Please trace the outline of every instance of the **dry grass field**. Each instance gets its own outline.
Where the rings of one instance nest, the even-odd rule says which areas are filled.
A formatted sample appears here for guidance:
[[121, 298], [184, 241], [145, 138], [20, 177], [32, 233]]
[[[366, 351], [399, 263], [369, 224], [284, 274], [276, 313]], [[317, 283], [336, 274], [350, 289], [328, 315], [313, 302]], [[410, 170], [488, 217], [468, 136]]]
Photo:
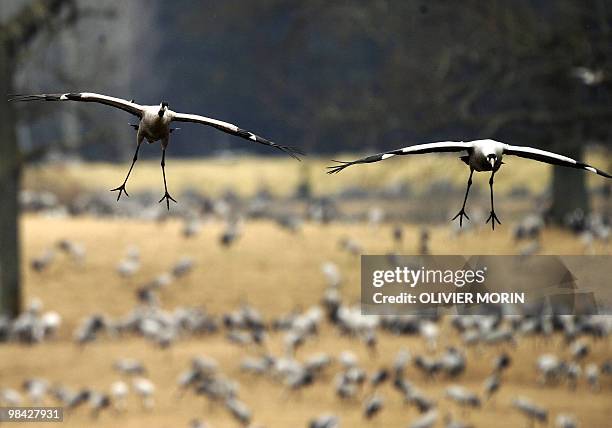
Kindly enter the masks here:
[[[330, 367], [326, 382], [319, 382], [299, 393], [291, 393], [269, 379], [249, 376], [238, 370], [243, 356], [260, 354], [264, 348], [238, 346], [228, 342], [223, 334], [178, 340], [171, 348], [161, 350], [139, 337], [116, 339], [105, 337], [79, 348], [72, 341], [73, 330], [84, 317], [97, 312], [113, 317], [124, 315], [136, 305], [135, 287], [167, 270], [182, 256], [191, 256], [196, 262], [195, 270], [160, 292], [161, 305], [168, 309], [181, 305], [200, 306], [217, 315], [246, 303], [260, 309], [267, 319], [318, 303], [325, 286], [320, 264], [328, 260], [338, 264], [345, 280], [341, 292], [346, 302], [359, 300], [359, 258], [338, 251], [338, 239], [349, 235], [363, 244], [365, 254], [383, 254], [392, 250], [391, 229], [387, 224], [375, 230], [363, 224], [322, 226], [306, 224], [301, 233], [291, 234], [268, 222], [246, 222], [243, 236], [229, 249], [217, 245], [223, 225], [209, 222], [195, 238], [184, 239], [179, 222], [149, 223], [124, 220], [62, 219], [27, 216], [23, 219], [25, 299], [39, 298], [47, 309], [59, 311], [64, 321], [57, 338], [39, 345], [0, 344], [0, 386], [18, 387], [26, 377], [41, 377], [77, 388], [86, 386], [105, 391], [120, 376], [112, 368], [113, 361], [121, 356], [142, 359], [156, 388], [154, 409], [146, 412], [132, 395], [125, 413], [103, 412], [96, 421], [85, 407], [65, 416], [65, 427], [187, 427], [191, 418], [201, 418], [215, 428], [238, 426], [223, 408], [208, 405], [204, 398], [189, 394], [179, 400], [175, 381], [194, 355], [206, 355], [217, 359], [223, 372], [240, 382], [239, 396], [251, 407], [256, 424], [267, 427], [305, 427], [309, 418], [324, 412], [335, 412], [341, 417], [342, 427], [405, 427], [419, 415], [413, 406], [406, 405], [388, 383], [380, 391], [385, 398], [385, 407], [379, 416], [370, 422], [362, 418], [361, 402], [342, 402], [336, 398], [332, 382], [337, 366]], [[523, 338], [517, 346], [478, 347], [467, 350], [468, 370], [456, 381], [478, 392], [490, 369], [492, 358], [506, 349], [515, 360], [498, 395], [478, 411], [463, 412], [443, 397], [448, 382], [428, 381], [410, 365], [407, 378], [439, 402], [442, 417], [449, 412], [479, 427], [527, 427], [527, 421], [509, 405], [514, 396], [523, 395], [548, 408], [553, 419], [560, 411], [576, 414], [582, 428], [603, 428], [611, 426], [607, 412], [612, 400], [612, 383], [605, 379], [600, 392], [591, 392], [583, 379], [575, 392], [564, 386], [547, 388], [536, 383], [535, 360], [541, 353], [554, 352], [565, 358], [569, 355], [558, 336], [547, 339]], [[354, 351], [368, 371], [391, 364], [399, 348], [406, 347], [413, 355], [427, 352], [419, 337], [398, 337], [381, 332], [377, 356], [371, 356], [361, 342], [341, 336], [326, 323], [317, 339], [308, 342], [296, 353], [299, 360], [317, 352], [328, 352], [335, 356], [345, 349]], [[518, 250], [509, 237], [509, 225], [493, 233], [487, 228], [452, 239], [447, 226], [430, 229], [432, 254], [515, 254]], [[64, 237], [84, 244], [88, 254], [83, 266], [62, 255], [44, 273], [34, 273], [26, 262]], [[573, 235], [554, 230], [545, 230], [542, 240], [543, 253], [580, 254], [584, 249]], [[133, 279], [121, 279], [114, 269], [130, 245], [139, 246], [143, 266]], [[590, 343], [592, 351], [587, 360], [599, 363], [612, 356], [610, 339]], [[394, 249], [406, 254], [416, 252], [418, 227], [405, 225], [405, 247]], [[278, 356], [282, 351], [282, 334], [271, 334], [264, 349]], [[456, 334], [445, 326], [440, 347], [460, 342]], [[597, 247], [597, 253], [609, 253], [609, 249]], [[119, 176], [112, 174], [113, 184]], [[441, 419], [436, 426], [445, 426]]]
[[[278, 196], [291, 195], [300, 181], [307, 177], [314, 194], [325, 195], [350, 187], [368, 189], [407, 183], [415, 192], [422, 192], [434, 181], [447, 181], [464, 190], [469, 173], [467, 166], [453, 155], [409, 156], [388, 160], [381, 164], [359, 165], [332, 176], [325, 174], [325, 167], [332, 164], [327, 157], [306, 157], [299, 163], [290, 158], [245, 157], [189, 160], [173, 159], [170, 150], [166, 165], [169, 187], [172, 192], [179, 194], [186, 189], [194, 189], [208, 195], [217, 195], [230, 188], [243, 196], [249, 196], [262, 187], [266, 187]], [[127, 171], [129, 164], [127, 158], [125, 163], [115, 164], [102, 163], [46, 164], [28, 168], [24, 182], [28, 189], [51, 189], [60, 194], [71, 194], [78, 190], [106, 190], [117, 186]], [[503, 159], [506, 164], [496, 176], [495, 188], [498, 195], [503, 195], [513, 188], [525, 188], [535, 194], [543, 191], [549, 182], [552, 166], [515, 157], [509, 156]], [[152, 189], [161, 189], [162, 177], [158, 159], [152, 160], [139, 160], [130, 178], [128, 189], [134, 192]], [[607, 170], [612, 161], [604, 150], [591, 149], [586, 160], [592, 164]], [[488, 190], [488, 174], [475, 174], [473, 187]], [[351, 160], [363, 156], [355, 153], [329, 156], [334, 159]], [[589, 186], [602, 184], [602, 179], [592, 174], [587, 174]]]

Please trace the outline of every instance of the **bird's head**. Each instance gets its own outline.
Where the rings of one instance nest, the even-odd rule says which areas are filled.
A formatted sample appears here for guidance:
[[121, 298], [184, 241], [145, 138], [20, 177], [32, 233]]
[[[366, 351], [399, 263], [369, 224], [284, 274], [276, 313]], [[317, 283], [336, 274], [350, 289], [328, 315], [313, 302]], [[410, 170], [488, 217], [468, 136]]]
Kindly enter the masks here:
[[168, 110], [169, 105], [167, 102], [164, 102], [160, 103], [160, 109], [158, 113], [159, 117], [163, 117], [165, 112]]
[[487, 160], [490, 164], [492, 168], [494, 168], [498, 158], [497, 159], [497, 155], [493, 153], [487, 155]]

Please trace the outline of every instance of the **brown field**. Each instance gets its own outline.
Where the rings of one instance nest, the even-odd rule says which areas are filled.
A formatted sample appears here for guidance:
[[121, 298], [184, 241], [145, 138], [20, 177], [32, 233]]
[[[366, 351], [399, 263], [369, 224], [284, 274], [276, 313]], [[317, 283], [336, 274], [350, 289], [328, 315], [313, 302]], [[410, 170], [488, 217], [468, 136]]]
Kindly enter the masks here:
[[[40, 298], [46, 309], [58, 311], [64, 319], [57, 339], [35, 346], [12, 344], [0, 346], [0, 386], [18, 387], [24, 378], [38, 376], [74, 387], [87, 386], [105, 391], [119, 376], [112, 368], [113, 361], [122, 356], [143, 360], [156, 387], [155, 408], [148, 413], [131, 395], [127, 411], [121, 414], [106, 411], [95, 421], [84, 407], [65, 417], [65, 427], [186, 427], [192, 418], [201, 418], [213, 427], [237, 426], [224, 409], [208, 405], [204, 398], [190, 395], [177, 399], [176, 378], [194, 355], [206, 355], [217, 359], [224, 373], [240, 382], [240, 396], [252, 409], [255, 423], [268, 427], [305, 427], [309, 418], [330, 410], [341, 416], [342, 427], [406, 427], [418, 414], [414, 407], [405, 405], [389, 384], [384, 386], [385, 407], [377, 418], [368, 422], [361, 417], [361, 402], [348, 403], [337, 400], [331, 381], [337, 367], [328, 372], [328, 382], [319, 382], [298, 394], [289, 393], [269, 379], [247, 376], [239, 371], [240, 360], [247, 355], [257, 355], [262, 349], [229, 344], [221, 333], [201, 338], [180, 339], [169, 349], [161, 350], [139, 337], [115, 339], [105, 337], [81, 348], [72, 343], [72, 332], [83, 317], [98, 311], [113, 317], [127, 313], [135, 304], [134, 290], [139, 285], [166, 270], [182, 255], [192, 256], [198, 264], [193, 272], [160, 292], [162, 307], [172, 308], [178, 305], [202, 306], [215, 315], [231, 310], [245, 301], [261, 310], [267, 318], [318, 303], [325, 285], [320, 271], [321, 263], [330, 259], [339, 266], [345, 279], [342, 291], [345, 301], [357, 301], [359, 294], [359, 259], [338, 251], [338, 239], [350, 235], [363, 244], [366, 254], [386, 253], [392, 249], [390, 227], [385, 225], [376, 230], [362, 224], [322, 226], [307, 224], [301, 233], [293, 235], [268, 222], [250, 222], [245, 225], [243, 237], [231, 249], [222, 248], [216, 243], [223, 225], [208, 222], [196, 238], [186, 239], [180, 235], [180, 222], [170, 221], [160, 224], [121, 220], [57, 219], [29, 216], [23, 219], [25, 289], [26, 299]], [[564, 387], [542, 387], [535, 381], [534, 361], [539, 354], [549, 351], [568, 357], [559, 337], [548, 339], [522, 339], [516, 348], [501, 346], [468, 349], [468, 371], [457, 381], [478, 392], [490, 368], [492, 358], [506, 348], [515, 361], [498, 395], [480, 411], [462, 412], [444, 398], [443, 392], [448, 383], [428, 381], [411, 366], [407, 372], [408, 378], [439, 403], [442, 417], [449, 411], [479, 427], [527, 427], [526, 420], [509, 404], [516, 395], [524, 395], [549, 408], [552, 419], [560, 412], [574, 413], [583, 427], [610, 427], [607, 411], [612, 399], [612, 383], [604, 379], [600, 393], [590, 392], [583, 379], [574, 393]], [[381, 332], [378, 356], [371, 356], [360, 342], [339, 336], [327, 323], [318, 338], [308, 342], [297, 353], [298, 360], [323, 350], [337, 356], [342, 350], [351, 349], [359, 356], [360, 363], [370, 370], [390, 364], [399, 348], [406, 347], [413, 355], [425, 352], [423, 341], [416, 337], [397, 337]], [[486, 229], [452, 239], [446, 226], [432, 229], [431, 249], [434, 254], [515, 254], [517, 249], [510, 239], [507, 226], [494, 233]], [[84, 266], [77, 266], [69, 258], [60, 256], [47, 271], [37, 275], [28, 268], [27, 261], [61, 238], [69, 238], [83, 243], [88, 251]], [[582, 246], [571, 234], [547, 229], [542, 240], [543, 253], [578, 254], [583, 252]], [[115, 272], [116, 264], [131, 244], [139, 245], [143, 262], [140, 272], [132, 279], [122, 279]], [[592, 353], [586, 360], [600, 363], [612, 355], [610, 339], [592, 343]], [[406, 225], [406, 247], [397, 250], [407, 254], [415, 251], [418, 228]], [[271, 334], [266, 349], [276, 355], [282, 353], [282, 334]], [[443, 335], [441, 346], [459, 342], [455, 333]], [[597, 247], [597, 253], [609, 253], [609, 249]]]
[[[169, 189], [179, 195], [184, 189], [194, 189], [204, 194], [216, 196], [230, 188], [243, 196], [250, 196], [263, 186], [278, 196], [292, 195], [298, 183], [307, 178], [314, 194], [324, 195], [336, 192], [347, 187], [369, 189], [406, 183], [416, 192], [423, 192], [433, 181], [448, 181], [464, 191], [470, 169], [453, 155], [423, 156], [418, 157], [410, 156], [388, 160], [381, 164], [362, 165], [346, 169], [341, 174], [327, 175], [325, 167], [332, 164], [329, 158], [347, 160], [359, 158], [364, 154], [340, 154], [328, 157], [307, 156], [300, 163], [290, 158], [240, 157], [227, 159], [213, 158], [191, 160], [173, 159], [170, 149], [166, 167]], [[120, 184], [129, 166], [128, 159], [123, 163], [63, 163], [32, 166], [27, 169], [24, 182], [26, 188], [52, 190], [61, 195], [72, 194], [79, 190], [107, 190]], [[495, 188], [498, 195], [502, 195], [514, 188], [525, 188], [536, 194], [542, 192], [548, 185], [552, 170], [550, 165], [509, 156], [504, 159], [505, 165], [496, 176]], [[128, 184], [129, 191], [135, 192], [153, 189], [157, 192], [163, 187], [159, 160], [138, 160]], [[610, 155], [602, 149], [591, 148], [585, 161], [607, 170], [611, 164]], [[474, 187], [488, 192], [488, 174], [475, 174]], [[594, 174], [586, 174], [589, 186], [600, 186], [605, 181]]]

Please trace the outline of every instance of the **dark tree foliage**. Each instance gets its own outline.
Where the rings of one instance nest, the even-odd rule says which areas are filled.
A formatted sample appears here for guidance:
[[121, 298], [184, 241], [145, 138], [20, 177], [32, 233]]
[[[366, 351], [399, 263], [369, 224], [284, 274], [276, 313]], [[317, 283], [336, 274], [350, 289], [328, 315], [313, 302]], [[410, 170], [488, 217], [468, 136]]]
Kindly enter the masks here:
[[[468, 1], [463, 2], [365, 1], [321, 1], [295, 2], [278, 0], [206, 2], [195, 4], [182, 0], [192, 6], [192, 13], [175, 16], [193, 40], [204, 40], [206, 57], [201, 82], [204, 92], [213, 91], [219, 112], [274, 130], [276, 137], [320, 153], [390, 149], [408, 144], [439, 139], [497, 138], [504, 141], [555, 150], [581, 159], [585, 143], [593, 141], [609, 144], [612, 113], [612, 83], [606, 79], [595, 85], [586, 85], [572, 74], [577, 67], [610, 71], [612, 52], [611, 36], [612, 6], [604, 0], [577, 2], [568, 0]], [[558, 195], [570, 186], [576, 193], [573, 198], [555, 198], [552, 213], [557, 220], [576, 207], [588, 211], [584, 173], [558, 168], [554, 171], [553, 194]], [[206, 107], [198, 105], [198, 91], [191, 100], [195, 109]]]

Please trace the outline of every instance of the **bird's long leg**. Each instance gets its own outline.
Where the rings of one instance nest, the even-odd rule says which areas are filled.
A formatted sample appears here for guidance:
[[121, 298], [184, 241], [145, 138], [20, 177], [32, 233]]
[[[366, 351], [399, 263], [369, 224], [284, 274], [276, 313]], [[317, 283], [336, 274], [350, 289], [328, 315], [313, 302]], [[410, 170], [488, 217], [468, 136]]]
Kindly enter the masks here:
[[142, 137], [138, 137], [137, 141], [137, 145], [132, 162], [126, 177], [122, 185], [109, 191], [119, 191], [118, 198], [117, 196], [117, 201], [119, 201], [121, 195], [124, 193], [129, 197], [129, 195], [125, 187], [131, 172], [137, 160], [138, 156], [139, 149], [143, 140], [143, 138]]
[[496, 222], [501, 225], [501, 223], [495, 213], [494, 208], [494, 198], [493, 191], [494, 177], [495, 171], [493, 171], [490, 180], [489, 179], [491, 198], [491, 212], [486, 222], [487, 224], [490, 220], [492, 223], [492, 228], [494, 231], [495, 227], [495, 222]]
[[469, 218], [465, 211], [465, 208], [470, 188], [472, 184], [472, 178], [474, 170], [473, 168], [470, 168], [470, 175], [468, 180], [467, 187], [463, 203], [462, 208], [459, 212], [455, 217], [453, 217], [452, 221], [459, 217], [460, 223], [460, 227], [462, 227], [462, 221], [464, 216], [468, 221], [470, 219]]
[[162, 143], [162, 153], [161, 166], [163, 175], [165, 192], [164, 196], [159, 200], [159, 203], [163, 202], [162, 201], [166, 200], [167, 206], [168, 211], [169, 209], [169, 204], [170, 200], [171, 200], [176, 203], [176, 200], [168, 193], [166, 177], [165, 172], [165, 158], [166, 148]]

